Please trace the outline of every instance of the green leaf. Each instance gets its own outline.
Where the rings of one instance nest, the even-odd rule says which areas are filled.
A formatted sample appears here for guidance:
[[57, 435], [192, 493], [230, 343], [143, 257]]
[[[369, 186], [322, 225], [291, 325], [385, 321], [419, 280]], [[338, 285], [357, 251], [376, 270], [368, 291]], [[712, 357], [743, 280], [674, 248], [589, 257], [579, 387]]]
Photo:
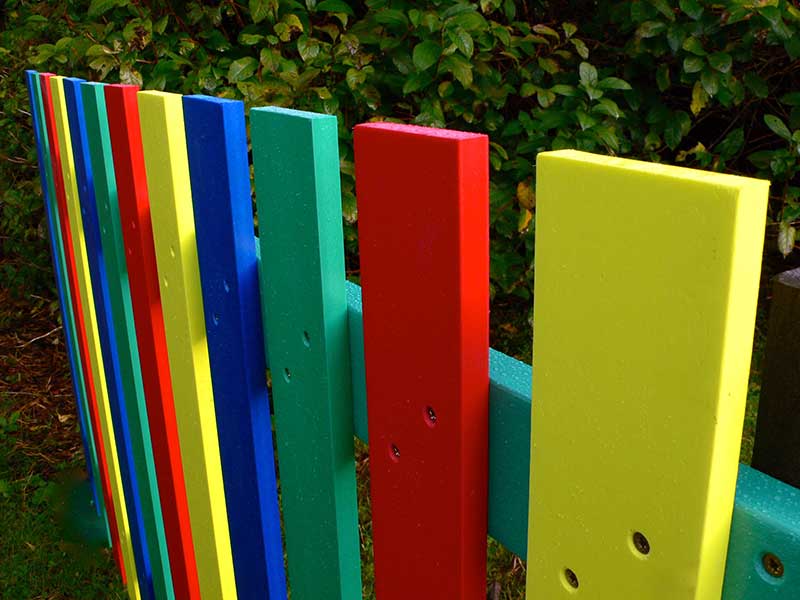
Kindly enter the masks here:
[[585, 87], [594, 87], [598, 81], [598, 74], [596, 68], [588, 62], [581, 62], [579, 66], [579, 73], [581, 84]]
[[675, 15], [673, 7], [669, 1], [670, 0], [649, 0], [652, 5], [665, 17], [671, 21], [675, 21]]
[[572, 38], [570, 41], [575, 48], [581, 58], [587, 59], [589, 55], [589, 51], [588, 47], [583, 40], [576, 38]]
[[732, 64], [732, 59], [731, 55], [725, 52], [718, 52], [712, 54], [708, 57], [709, 63], [713, 68], [723, 73], [727, 73], [730, 72]]
[[771, 114], [764, 115], [764, 123], [778, 136], [788, 141], [792, 141], [792, 135], [790, 130], [780, 118]]
[[615, 77], [608, 77], [598, 82], [598, 87], [605, 90], [613, 89], [616, 90], [631, 90], [632, 88], [630, 84], [622, 79]]
[[550, 74], [554, 74], [558, 72], [560, 68], [558, 64], [554, 59], [550, 58], [543, 57], [539, 57], [537, 61], [540, 67], [546, 72]]
[[399, 29], [407, 27], [409, 23], [404, 11], [393, 9], [382, 9], [375, 13], [375, 18], [378, 23], [390, 27]]
[[792, 92], [782, 96], [780, 99], [781, 103], [791, 106], [800, 106], [800, 92]]
[[537, 92], [538, 88], [536, 85], [530, 82], [526, 82], [521, 85], [520, 90], [520, 97], [527, 98], [533, 95]]
[[654, 37], [666, 30], [667, 28], [666, 24], [660, 21], [646, 21], [639, 26], [636, 31], [636, 37], [640, 39], [646, 39]]
[[592, 108], [592, 112], [605, 114], [614, 118], [618, 118], [622, 116], [622, 112], [614, 101], [607, 98], [602, 98], [597, 102], [599, 103]]
[[697, 37], [691, 36], [685, 39], [682, 45], [683, 49], [694, 54], [698, 56], [705, 56], [707, 53], [703, 47], [702, 43]]
[[88, 9], [88, 16], [91, 18], [95, 18], [118, 6], [124, 5], [128, 4], [127, 0], [109, 0], [92, 0]]
[[578, 95], [577, 89], [574, 86], [565, 84], [556, 84], [549, 89], [556, 94], [571, 97]]
[[449, 72], [466, 88], [470, 87], [473, 81], [472, 66], [470, 62], [459, 55], [454, 54], [447, 57], [441, 64], [440, 68], [446, 72]]
[[552, 91], [548, 90], [541, 89], [537, 91], [537, 98], [539, 105], [543, 108], [547, 108], [555, 101], [556, 97]]
[[249, 5], [250, 15], [253, 23], [258, 24], [269, 16], [270, 12], [270, 4], [269, 0], [250, 0]]
[[700, 81], [695, 81], [692, 91], [692, 97], [690, 107], [692, 114], [697, 115], [707, 106], [709, 100], [709, 96]]
[[734, 129], [713, 149], [717, 152], [726, 160], [730, 160], [732, 158], [740, 151], [744, 144], [744, 132], [742, 127]]
[[458, 27], [451, 35], [451, 38], [457, 47], [467, 58], [471, 58], [474, 50], [474, 45], [472, 36], [462, 27]]
[[560, 40], [560, 36], [557, 31], [548, 26], [541, 24], [537, 24], [533, 26], [533, 31], [542, 35], [546, 35], [552, 37], [556, 40]]
[[571, 38], [577, 30], [577, 26], [570, 22], [566, 22], [562, 24], [562, 28], [565, 33], [567, 38]]
[[418, 70], [423, 71], [436, 64], [442, 52], [441, 47], [435, 41], [427, 40], [416, 45], [413, 50], [412, 59], [415, 66]]
[[684, 72], [689, 73], [694, 73], [702, 71], [705, 65], [705, 62], [703, 58], [695, 56], [690, 56], [685, 58], [683, 64], [683, 68]]
[[703, 6], [696, 0], [679, 0], [679, 5], [682, 11], [694, 20], [698, 20], [702, 16], [703, 10]]
[[259, 63], [254, 57], [244, 57], [234, 61], [230, 64], [227, 77], [230, 83], [236, 83], [249, 78], [255, 73], [258, 67]]
[[701, 74], [701, 84], [709, 96], [715, 96], [719, 90], [719, 75], [716, 71], [709, 69], [704, 69]]
[[785, 222], [780, 222], [779, 227], [778, 238], [777, 242], [779, 251], [783, 254], [784, 257], [789, 255], [793, 251], [795, 244], [797, 231], [794, 227]]
[[316, 5], [316, 10], [321, 12], [344, 13], [355, 17], [355, 13], [349, 3], [342, 0], [324, 0]]
[[757, 98], [767, 98], [769, 95], [769, 90], [766, 82], [757, 75], [751, 71], [747, 71], [744, 76], [744, 84]]
[[315, 58], [319, 55], [320, 47], [318, 41], [305, 35], [301, 35], [297, 41], [297, 45], [298, 51], [303, 61], [306, 62]]

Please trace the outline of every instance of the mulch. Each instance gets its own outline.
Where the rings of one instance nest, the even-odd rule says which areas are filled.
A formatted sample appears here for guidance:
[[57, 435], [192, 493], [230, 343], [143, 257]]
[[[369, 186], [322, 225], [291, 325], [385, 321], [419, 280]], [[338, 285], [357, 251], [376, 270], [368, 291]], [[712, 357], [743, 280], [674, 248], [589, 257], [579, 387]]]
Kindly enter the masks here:
[[17, 424], [11, 427], [11, 447], [6, 458], [10, 464], [17, 462], [29, 463], [45, 479], [65, 464], [83, 459], [76, 407], [57, 303], [54, 299], [20, 294], [15, 290], [0, 287], [0, 417]]

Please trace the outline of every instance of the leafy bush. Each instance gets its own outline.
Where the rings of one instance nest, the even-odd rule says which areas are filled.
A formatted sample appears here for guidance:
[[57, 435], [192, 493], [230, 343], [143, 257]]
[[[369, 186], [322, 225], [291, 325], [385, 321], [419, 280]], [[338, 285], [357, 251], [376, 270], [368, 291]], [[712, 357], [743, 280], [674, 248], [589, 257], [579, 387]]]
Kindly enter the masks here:
[[630, 2], [562, 0], [532, 2], [433, 0], [427, 1], [259, 0], [185, 3], [123, 0], [80, 2], [25, 2], [12, 0], [6, 3], [5, 30], [0, 36], [3, 76], [0, 86], [3, 160], [0, 180], [10, 183], [2, 198], [3, 251], [20, 256], [13, 265], [18, 278], [27, 264], [42, 265], [41, 217], [35, 179], [22, 70], [30, 67], [99, 80], [140, 84], [146, 88], [244, 99], [249, 106], [274, 104], [338, 114], [340, 126], [343, 211], [351, 266], [355, 266], [357, 217], [353, 173], [352, 127], [363, 120], [386, 119], [489, 133], [491, 144], [492, 293], [530, 299], [532, 272], [535, 158], [539, 151], [569, 147], [769, 178], [773, 181], [770, 216], [784, 255], [792, 251], [800, 206], [797, 173], [800, 168], [800, 89], [797, 84], [800, 10], [785, 0], [635, 0]]

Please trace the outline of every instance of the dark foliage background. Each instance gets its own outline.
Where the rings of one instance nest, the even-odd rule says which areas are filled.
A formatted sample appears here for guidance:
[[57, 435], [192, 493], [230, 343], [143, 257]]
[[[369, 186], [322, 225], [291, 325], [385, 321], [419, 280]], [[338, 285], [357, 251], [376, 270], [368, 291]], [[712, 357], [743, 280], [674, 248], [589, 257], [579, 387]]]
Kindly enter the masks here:
[[[197, 2], [130, 0], [35, 2], [9, 0], [2, 9], [0, 41], [0, 226], [2, 284], [45, 296], [52, 283], [23, 73], [25, 68], [184, 93], [202, 93], [242, 99], [250, 106], [274, 104], [338, 114], [340, 126], [343, 211], [351, 274], [357, 278], [356, 204], [353, 175], [352, 126], [365, 120], [383, 119], [486, 132], [491, 138], [491, 177], [492, 293], [500, 303], [526, 310], [530, 306], [535, 208], [535, 156], [540, 151], [567, 147], [768, 178], [772, 181], [768, 236], [769, 248], [787, 255], [793, 251], [800, 208], [797, 174], [800, 163], [800, 89], [798, 79], [800, 8], [787, 0], [636, 0], [629, 2], [573, 0], [518, 2], [507, 0], [455, 1], [232, 0]], [[659, 244], [659, 223], [652, 223], [652, 245]]]

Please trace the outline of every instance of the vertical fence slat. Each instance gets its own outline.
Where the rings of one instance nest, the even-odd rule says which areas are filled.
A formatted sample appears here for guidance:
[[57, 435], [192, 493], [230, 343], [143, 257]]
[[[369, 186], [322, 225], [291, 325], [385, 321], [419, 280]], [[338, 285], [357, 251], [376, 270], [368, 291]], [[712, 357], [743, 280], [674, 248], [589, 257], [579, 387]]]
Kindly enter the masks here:
[[[528, 560], [528, 594], [551, 598], [567, 597], [574, 591], [594, 597], [646, 598], [671, 600], [720, 598], [734, 496], [755, 316], [768, 182], [567, 151], [540, 154], [537, 160], [537, 199], [531, 478]], [[653, 245], [652, 224], [659, 226], [659, 244]]]
[[205, 329], [181, 95], [156, 92], [139, 92], [138, 99], [142, 141], [150, 201], [154, 242], [164, 314], [166, 338], [175, 399], [181, 450], [186, 472], [186, 483], [202, 595], [217, 598], [236, 598], [236, 592], [216, 421]]
[[99, 338], [112, 417], [115, 410], [125, 413], [125, 417], [116, 419], [120, 426], [114, 428], [118, 438], [122, 435], [122, 427], [128, 426], [124, 433], [128, 437], [153, 573], [154, 592], [157, 598], [174, 598], [174, 594], [159, 494], [155, 473], [149, 425], [143, 396], [132, 386], [139, 375], [138, 357], [132, 355], [127, 337], [117, 330], [124, 327], [124, 322], [118, 319], [115, 324], [101, 239], [85, 122], [83, 115], [83, 98], [80, 92], [81, 79], [64, 79], [60, 81], [63, 86], [66, 115], [65, 127], [69, 127], [68, 141], [72, 144], [69, 165], [74, 177], [73, 190], [75, 206], [80, 212], [90, 275]]
[[752, 466], [795, 487], [800, 488], [800, 400], [797, 393], [800, 388], [800, 268], [779, 274], [774, 278], [772, 288], [773, 293], [768, 326], [768, 333], [764, 357], [764, 365], [752, 461]]
[[190, 96], [183, 99], [197, 244], [210, 363], [237, 590], [241, 598], [285, 599], [287, 595], [276, 482], [259, 297], [258, 273], [252, 209], [244, 109], [242, 102], [199, 96]]
[[[55, 78], [50, 74], [40, 74], [40, 78], [55, 190], [69, 285], [73, 302], [73, 314], [75, 318], [78, 346], [86, 387], [90, 416], [102, 483], [102, 491], [114, 548], [119, 547], [121, 534], [125, 532], [121, 512], [127, 506], [121, 493], [120, 478], [124, 484], [124, 477], [116, 448], [114, 430], [108, 415], [108, 399], [101, 365], [96, 360], [101, 357], [96, 337], [96, 322], [93, 327], [93, 307], [88, 292], [85, 255], [81, 260], [79, 238], [80, 227], [71, 222], [67, 204], [64, 171], [62, 167], [62, 141], [56, 130], [56, 115], [52, 82]], [[138, 554], [136, 541], [132, 540], [134, 555], [136, 559], [136, 573], [141, 593], [147, 599], [144, 572], [146, 561]], [[121, 550], [117, 555], [119, 565], [123, 565]], [[134, 574], [125, 572], [129, 581]]]
[[[377, 597], [384, 600], [415, 597], [485, 599], [488, 450], [489, 249], [488, 244], [488, 138], [482, 135], [390, 124], [369, 124], [355, 127], [355, 155], [364, 323], [364, 341], [370, 448], [370, 471]], [[421, 296], [417, 290], [423, 282], [429, 291]]]
[[[91, 424], [88, 418], [88, 407], [86, 393], [76, 341], [75, 324], [72, 312], [72, 301], [68, 283], [62, 242], [57, 210], [55, 206], [55, 193], [46, 132], [44, 130], [44, 118], [41, 95], [41, 86], [37, 71], [26, 70], [26, 79], [31, 109], [34, 138], [36, 144], [40, 178], [46, 216], [61, 317], [65, 339], [65, 345], [76, 403], [87, 473], [97, 514], [108, 524], [100, 483], [101, 479], [98, 470], [97, 456], [92, 436]], [[115, 559], [119, 560], [118, 549], [114, 549]]]
[[126, 325], [121, 331], [128, 338], [122, 341], [139, 363], [140, 381], [135, 379], [136, 393], [144, 395], [149, 422], [175, 592], [178, 598], [194, 599], [201, 597], [179, 438], [175, 404], [168, 358], [151, 223], [135, 86], [105, 86], [86, 84], [84, 91], [96, 131], [96, 158], [106, 176], [95, 183], [104, 187], [103, 195], [109, 199], [99, 206], [106, 229], [109, 266], [119, 284], [115, 299], [115, 310]]
[[251, 110], [250, 114], [261, 252], [262, 288], [268, 356], [271, 370], [291, 598], [298, 600], [349, 600], [361, 597], [360, 567], [347, 318], [336, 117], [272, 108]]

